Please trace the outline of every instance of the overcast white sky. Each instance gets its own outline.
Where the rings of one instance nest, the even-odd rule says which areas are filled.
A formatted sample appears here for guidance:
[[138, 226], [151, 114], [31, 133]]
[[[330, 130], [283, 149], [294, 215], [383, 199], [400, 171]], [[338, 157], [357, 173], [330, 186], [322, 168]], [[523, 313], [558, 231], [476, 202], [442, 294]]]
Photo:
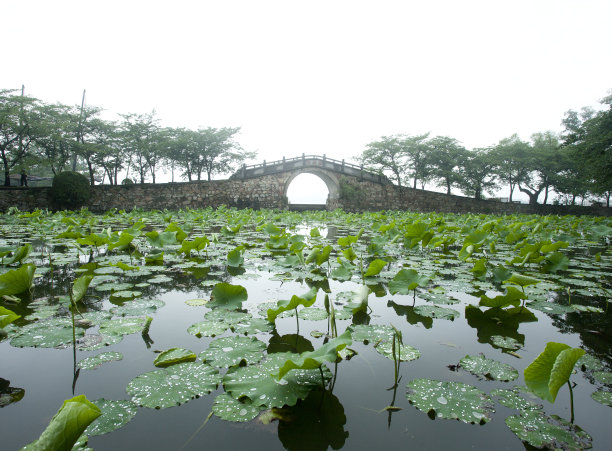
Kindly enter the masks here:
[[611, 31], [612, 0], [485, 0], [395, 1], [323, 0], [117, 1], [7, 0], [0, 9], [3, 16], [4, 65], [0, 71], [0, 88], [20, 88], [24, 83], [26, 93], [47, 102], [79, 104], [83, 89], [87, 89], [86, 104], [102, 107], [111, 113], [145, 113], [155, 109], [163, 126], [207, 127], [242, 126], [238, 140], [246, 150], [258, 151], [257, 162], [314, 153], [354, 161], [368, 143], [384, 135], [430, 133], [454, 137], [470, 148], [488, 146], [517, 132], [525, 140], [536, 131], [559, 130], [564, 111], [596, 104], [612, 87]]

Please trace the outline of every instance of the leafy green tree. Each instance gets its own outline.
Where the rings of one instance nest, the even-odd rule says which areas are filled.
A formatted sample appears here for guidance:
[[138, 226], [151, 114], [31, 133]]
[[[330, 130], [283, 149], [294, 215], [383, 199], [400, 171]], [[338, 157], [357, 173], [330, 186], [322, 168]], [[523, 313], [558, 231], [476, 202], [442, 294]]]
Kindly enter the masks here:
[[39, 132], [34, 140], [33, 145], [39, 161], [42, 166], [49, 168], [50, 172], [55, 175], [63, 171], [69, 167], [74, 147], [76, 130], [78, 122], [78, 118], [71, 107], [61, 104], [44, 104], [40, 106], [40, 115], [38, 123]]
[[540, 193], [544, 192], [543, 204], [547, 203], [550, 187], [554, 182], [556, 175], [561, 169], [559, 158], [559, 151], [560, 143], [557, 136], [554, 132], [548, 131], [543, 133], [536, 133], [532, 135], [532, 140], [533, 144], [529, 155], [525, 162], [528, 173], [518, 185], [520, 191], [528, 195], [530, 200], [530, 204], [536, 204]]
[[491, 154], [491, 149], [474, 149], [466, 152], [459, 166], [459, 177], [457, 181], [457, 186], [466, 194], [472, 196], [476, 199], [483, 199], [483, 192], [493, 193], [499, 186], [496, 182], [497, 174], [497, 163]]
[[30, 153], [30, 148], [34, 139], [38, 136], [37, 121], [39, 103], [36, 99], [22, 95], [17, 95], [18, 90], [0, 90], [0, 159], [2, 163], [5, 179], [4, 186], [10, 186], [10, 171], [24, 162]]
[[429, 133], [426, 134], [413, 136], [403, 136], [401, 141], [409, 164], [408, 171], [408, 176], [413, 179], [413, 188], [417, 189], [417, 182], [420, 181], [423, 188], [430, 176], [430, 162], [428, 157], [431, 149], [431, 145], [427, 140]]
[[498, 179], [508, 184], [509, 188], [509, 202], [513, 202], [513, 194], [517, 185], [521, 180], [525, 179], [529, 171], [527, 167], [526, 162], [529, 157], [530, 151], [529, 143], [522, 140], [515, 134], [507, 138], [501, 140], [491, 151], [491, 157], [495, 162], [496, 172]]
[[430, 174], [438, 186], [445, 186], [447, 190], [447, 194], [450, 195], [452, 186], [457, 183], [460, 178], [458, 171], [459, 163], [465, 158], [466, 150], [456, 139], [444, 136], [437, 136], [429, 140], [430, 151], [428, 157], [430, 164], [431, 170]]
[[159, 130], [158, 121], [155, 117], [155, 111], [145, 114], [128, 114], [122, 115], [123, 121], [120, 127], [121, 131], [122, 146], [130, 157], [130, 164], [138, 174], [140, 179], [140, 183], [145, 183], [148, 174], [151, 176], [153, 183], [155, 183], [156, 170], [158, 165], [163, 157], [159, 152], [155, 144], [158, 131]]
[[408, 159], [404, 148], [402, 135], [394, 136], [383, 136], [380, 140], [369, 143], [359, 158], [360, 163], [366, 168], [378, 172], [389, 172], [393, 174], [398, 186], [402, 187], [402, 180], [406, 178], [409, 168], [407, 163]]

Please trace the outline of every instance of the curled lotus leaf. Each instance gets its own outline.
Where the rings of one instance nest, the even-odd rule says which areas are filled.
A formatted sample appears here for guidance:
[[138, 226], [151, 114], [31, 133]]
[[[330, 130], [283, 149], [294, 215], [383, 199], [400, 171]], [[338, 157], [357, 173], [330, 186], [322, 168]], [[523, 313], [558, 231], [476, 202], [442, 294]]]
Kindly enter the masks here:
[[465, 369], [476, 376], [483, 377], [489, 380], [508, 381], [516, 380], [519, 374], [517, 370], [511, 366], [502, 362], [486, 358], [483, 354], [473, 356], [467, 355], [460, 360], [460, 365]]
[[558, 449], [588, 449], [592, 447], [592, 438], [583, 430], [578, 426], [567, 421], [555, 415], [549, 417], [540, 411], [531, 411], [525, 410], [520, 412], [520, 416], [514, 415], [508, 417], [505, 421], [507, 426], [523, 441], [537, 448]]
[[126, 390], [132, 397], [132, 401], [137, 404], [146, 407], [160, 409], [180, 405], [190, 400], [210, 393], [216, 389], [220, 380], [219, 372], [210, 366], [192, 362], [179, 364], [142, 374], [133, 379], [127, 386]]
[[88, 357], [78, 362], [78, 367], [85, 370], [92, 370], [97, 368], [103, 364], [107, 362], [115, 361], [119, 361], [123, 359], [123, 355], [118, 352], [104, 352], [94, 356]]
[[101, 411], [101, 415], [88, 426], [83, 435], [92, 436], [106, 434], [122, 427], [131, 421], [137, 413], [138, 408], [133, 402], [126, 400], [107, 400], [103, 398], [92, 401]]
[[262, 406], [255, 405], [247, 398], [238, 401], [226, 393], [222, 393], [216, 397], [212, 407], [212, 410], [215, 415], [223, 420], [235, 422], [245, 422], [250, 421], [257, 417], [264, 407]]
[[160, 353], [154, 361], [154, 365], [161, 368], [166, 367], [180, 363], [187, 362], [192, 362], [196, 360], [196, 354], [189, 350], [181, 348], [172, 348], [167, 350]]
[[[232, 367], [223, 378], [223, 382], [226, 392], [230, 393], [232, 397], [239, 399], [246, 397], [250, 399], [254, 405], [265, 406], [269, 408], [295, 405], [299, 399], [304, 399], [313, 388], [320, 387], [322, 383], [320, 371], [316, 369], [290, 371], [280, 380], [273, 376], [288, 359], [299, 356], [297, 354], [281, 352], [269, 354], [266, 360], [256, 365], [251, 365], [244, 367]], [[327, 366], [322, 366], [325, 380], [331, 379], [331, 374]]]
[[426, 379], [416, 379], [407, 384], [407, 400], [418, 409], [426, 413], [432, 418], [456, 419], [468, 423], [484, 424], [492, 419], [494, 408], [493, 402], [485, 393], [472, 386], [458, 382], [441, 381]]
[[238, 336], [232, 336], [215, 339], [209, 344], [209, 348], [201, 353], [199, 357], [201, 358], [203, 362], [215, 367], [229, 367], [242, 364], [253, 364], [259, 362], [263, 357], [263, 352], [266, 348], [265, 344], [259, 340], [254, 338]]

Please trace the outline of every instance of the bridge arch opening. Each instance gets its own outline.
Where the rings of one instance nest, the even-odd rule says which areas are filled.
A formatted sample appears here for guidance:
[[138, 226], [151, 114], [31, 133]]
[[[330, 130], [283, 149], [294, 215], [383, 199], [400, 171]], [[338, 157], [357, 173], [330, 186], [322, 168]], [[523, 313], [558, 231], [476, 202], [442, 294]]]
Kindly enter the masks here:
[[286, 192], [289, 204], [298, 204], [325, 205], [330, 194], [330, 190], [327, 183], [318, 175], [304, 172], [299, 174], [287, 181]]

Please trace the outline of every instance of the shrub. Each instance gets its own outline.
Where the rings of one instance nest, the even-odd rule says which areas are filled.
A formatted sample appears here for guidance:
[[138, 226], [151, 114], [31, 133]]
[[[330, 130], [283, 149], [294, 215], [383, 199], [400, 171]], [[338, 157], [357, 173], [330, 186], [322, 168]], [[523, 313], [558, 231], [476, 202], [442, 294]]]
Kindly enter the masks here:
[[81, 207], [89, 201], [91, 197], [91, 189], [89, 181], [86, 176], [75, 172], [66, 171], [58, 174], [53, 179], [51, 192], [53, 201], [58, 208], [73, 209]]
[[121, 185], [132, 185], [135, 183], [130, 178], [126, 178], [121, 181]]

